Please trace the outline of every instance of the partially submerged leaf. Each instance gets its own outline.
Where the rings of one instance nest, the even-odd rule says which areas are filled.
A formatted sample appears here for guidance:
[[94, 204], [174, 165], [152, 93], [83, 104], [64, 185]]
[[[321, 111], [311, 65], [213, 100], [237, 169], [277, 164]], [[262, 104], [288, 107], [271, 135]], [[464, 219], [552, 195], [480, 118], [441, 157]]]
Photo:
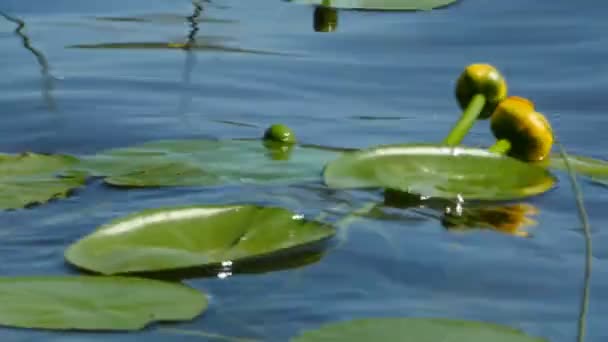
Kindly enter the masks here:
[[109, 223], [70, 246], [65, 253], [66, 260], [79, 267], [104, 274], [159, 271], [201, 266], [231, 265], [236, 262], [265, 256], [297, 247], [322, 241], [331, 237], [336, 233], [332, 227], [313, 221], [307, 221], [287, 210], [280, 208], [242, 205], [230, 206], [197, 206], [147, 210]]
[[124, 50], [190, 50], [201, 51], [243, 53], [263, 55], [283, 55], [282, 53], [278, 52], [248, 49], [237, 47], [229, 46], [216, 42], [216, 37], [211, 37], [207, 41], [200, 39], [193, 43], [183, 42], [118, 42], [87, 44], [79, 44], [67, 46], [67, 48], [85, 49]]
[[319, 5], [335, 8], [346, 9], [379, 10], [399, 10], [403, 11], [422, 10], [430, 10], [447, 6], [456, 2], [458, 0], [289, 0], [295, 3]]
[[[608, 179], [608, 161], [600, 160], [582, 156], [568, 155], [568, 160], [570, 165], [577, 174], [598, 179]], [[552, 154], [548, 161], [540, 162], [541, 165], [545, 165], [551, 168], [561, 170], [567, 170], [564, 158], [558, 154]]]
[[166, 163], [160, 163], [156, 165], [145, 166], [116, 176], [106, 178], [105, 182], [111, 185], [121, 187], [150, 187], [198, 185], [204, 182], [215, 183], [218, 181], [218, 177], [212, 174], [209, 174], [200, 168], [184, 163], [168, 162]]
[[44, 203], [53, 199], [67, 197], [71, 190], [84, 184], [86, 176], [79, 173], [66, 173], [69, 167], [79, 162], [76, 158], [64, 155], [47, 155], [32, 153], [24, 153], [19, 155], [12, 155], [0, 154], [0, 209], [14, 209], [23, 208], [31, 205]]
[[208, 140], [166, 140], [147, 143], [132, 147], [107, 151], [86, 159], [78, 168], [99, 176], [104, 176], [107, 183], [117, 186], [192, 186], [197, 185], [201, 186], [234, 183], [278, 184], [294, 182], [316, 181], [325, 163], [340, 154], [338, 152], [309, 147], [294, 146], [285, 151], [265, 147], [263, 142], [256, 140], [245, 141], [241, 140], [216, 141]]
[[205, 295], [193, 289], [180, 284], [144, 279], [120, 277], [64, 276], [53, 276], [49, 277], [0, 277], [0, 325], [24, 328], [63, 330], [139, 330], [154, 321], [181, 321], [190, 320], [203, 312], [208, 307], [208, 301]]
[[509, 342], [548, 342], [541, 338], [530, 337], [518, 330], [509, 327], [487, 323], [471, 321], [430, 318], [407, 318], [388, 318], [362, 319], [328, 324], [317, 330], [305, 332], [289, 341], [294, 342], [327, 342], [388, 341], [411, 342]]
[[515, 159], [491, 153], [482, 149], [425, 145], [388, 145], [347, 153], [327, 165], [323, 174], [325, 182], [329, 187], [340, 189], [363, 188], [386, 188], [420, 195], [425, 197], [458, 198], [469, 200], [508, 200], [537, 195], [550, 189], [555, 184], [555, 178], [544, 168], [519, 161]]

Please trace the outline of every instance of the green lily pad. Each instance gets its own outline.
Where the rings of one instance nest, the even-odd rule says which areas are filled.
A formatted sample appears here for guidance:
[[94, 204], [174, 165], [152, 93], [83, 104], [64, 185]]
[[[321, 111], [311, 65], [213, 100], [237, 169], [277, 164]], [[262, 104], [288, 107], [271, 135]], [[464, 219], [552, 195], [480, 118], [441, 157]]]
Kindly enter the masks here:
[[77, 163], [79, 159], [64, 155], [47, 155], [32, 153], [25, 153], [17, 155], [0, 154], [0, 209], [13, 209], [24, 208], [32, 205], [45, 203], [53, 199], [64, 198], [68, 196], [71, 190], [85, 184], [85, 176], [79, 173], [64, 174], [63, 176], [57, 176], [65, 172], [70, 166]]
[[545, 168], [525, 163], [515, 159], [491, 153], [482, 149], [425, 145], [388, 145], [347, 153], [327, 165], [323, 174], [325, 182], [329, 187], [338, 189], [361, 188], [386, 188], [420, 195], [425, 197], [458, 198], [473, 200], [510, 200], [540, 194], [550, 189], [555, 184], [555, 179]]
[[458, 0], [291, 0], [291, 2], [305, 4], [320, 5], [334, 8], [345, 9], [379, 10], [399, 10], [403, 11], [422, 10], [431, 10], [447, 6], [456, 2]]
[[234, 140], [222, 141], [200, 140], [166, 140], [147, 143], [133, 147], [110, 150], [85, 159], [77, 168], [99, 176], [104, 176], [106, 183], [117, 186], [137, 187], [154, 186], [206, 186], [233, 183], [279, 184], [294, 182], [316, 181], [325, 163], [339, 155], [339, 152], [310, 147], [290, 146], [288, 152], [281, 153], [282, 158], [277, 158], [277, 152], [266, 147], [261, 140]]
[[445, 319], [415, 318], [378, 318], [376, 319], [362, 319], [328, 324], [317, 330], [305, 332], [289, 341], [294, 342], [330, 342], [383, 341], [420, 342], [489, 342], [549, 342], [541, 338], [529, 337], [519, 330], [495, 324], [471, 321]]
[[132, 272], [147, 272], [169, 270], [199, 266], [231, 265], [240, 261], [260, 257], [325, 240], [333, 236], [335, 232], [332, 227], [313, 221], [307, 221], [287, 210], [280, 208], [245, 205], [234, 205], [230, 206], [197, 206], [147, 210], [109, 223], [70, 246], [65, 253], [66, 260], [78, 267], [105, 274], [112, 274]]
[[203, 312], [209, 306], [206, 295], [184, 285], [154, 280], [120, 277], [68, 276], [52, 276], [50, 277], [18, 277], [14, 278], [4, 277], [0, 278], [0, 325], [23, 328], [62, 330], [139, 330], [154, 321], [183, 321], [190, 320]]

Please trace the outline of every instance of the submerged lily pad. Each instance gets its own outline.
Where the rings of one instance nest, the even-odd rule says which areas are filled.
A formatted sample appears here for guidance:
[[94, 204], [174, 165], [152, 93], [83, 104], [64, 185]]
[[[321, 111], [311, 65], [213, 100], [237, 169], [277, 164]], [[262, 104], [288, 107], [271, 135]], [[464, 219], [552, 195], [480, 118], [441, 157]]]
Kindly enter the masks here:
[[[570, 165], [574, 170], [578, 174], [589, 177], [608, 180], [608, 161], [573, 155], [568, 155], [568, 160]], [[561, 170], [567, 170], [564, 158], [557, 154], [555, 154], [550, 156], [549, 160], [541, 162], [542, 165], [546, 165], [551, 168]]]
[[234, 263], [283, 251], [300, 246], [322, 241], [333, 236], [335, 232], [332, 227], [313, 221], [307, 221], [287, 210], [280, 208], [242, 205], [230, 206], [198, 206], [148, 210], [109, 223], [69, 247], [65, 254], [67, 260], [78, 267], [105, 274], [159, 271], [201, 266], [211, 266]]
[[485, 150], [472, 148], [423, 145], [388, 145], [344, 154], [343, 156], [329, 163], [324, 170], [324, 180], [329, 187], [338, 189], [359, 188], [386, 188], [416, 194], [427, 197], [452, 198], [461, 198], [471, 200], [507, 200], [521, 198], [539, 194], [548, 190], [555, 184], [555, 178], [544, 168], [519, 161], [515, 159], [491, 153]]
[[447, 6], [456, 2], [458, 0], [291, 0], [292, 2], [306, 4], [321, 5], [334, 8], [347, 9], [380, 10], [404, 10], [408, 11], [417, 10], [431, 10]]
[[221, 40], [226, 40], [222, 38], [212, 37], [207, 37], [207, 40], [200, 38], [193, 43], [183, 42], [116, 42], [89, 44], [79, 44], [68, 46], [66, 48], [87, 49], [102, 49], [107, 50], [111, 49], [124, 50], [183, 50], [183, 49], [199, 51], [208, 51], [212, 52], [217, 51], [225, 52], [242, 53], [265, 55], [285, 55], [284, 53], [249, 49], [224, 45], [216, 41]]
[[33, 277], [0, 278], [0, 325], [25, 328], [64, 330], [139, 330], [154, 321], [179, 321], [190, 320], [200, 314], [207, 308], [208, 300], [204, 294], [183, 285], [153, 280], [121, 277], [63, 276]]
[[0, 209], [14, 209], [23, 208], [31, 205], [44, 203], [54, 199], [67, 197], [71, 190], [85, 184], [85, 178], [82, 174], [76, 173], [58, 175], [65, 172], [69, 167], [77, 163], [79, 159], [64, 155], [47, 155], [32, 153], [25, 153], [17, 155], [0, 154]]
[[277, 158], [275, 151], [270, 151], [260, 140], [234, 140], [222, 141], [200, 140], [167, 140], [147, 143], [129, 148], [111, 150], [85, 159], [79, 168], [98, 176], [104, 176], [106, 183], [117, 186], [201, 186], [234, 183], [278, 184], [292, 182], [317, 181], [324, 164], [338, 156], [339, 152], [307, 147], [293, 146], [283, 158]]
[[376, 319], [363, 319], [329, 324], [322, 327], [318, 330], [307, 331], [289, 341], [294, 342], [330, 342], [383, 341], [420, 342], [507, 342], [548, 342], [541, 338], [530, 337], [518, 330], [509, 327], [487, 323], [471, 321], [445, 319], [415, 318], [378, 318]]

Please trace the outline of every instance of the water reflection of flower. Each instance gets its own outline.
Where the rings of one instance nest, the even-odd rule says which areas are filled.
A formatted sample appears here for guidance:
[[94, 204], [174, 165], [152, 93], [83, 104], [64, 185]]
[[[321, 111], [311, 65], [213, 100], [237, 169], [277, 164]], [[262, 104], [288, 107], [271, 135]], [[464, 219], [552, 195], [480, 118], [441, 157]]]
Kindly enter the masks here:
[[524, 203], [517, 204], [502, 205], [483, 207], [465, 208], [458, 214], [450, 212], [446, 212], [442, 219], [442, 224], [448, 229], [466, 230], [467, 229], [490, 229], [517, 236], [526, 237], [530, 235], [524, 228], [534, 226], [538, 223], [529, 217], [537, 214], [538, 210], [535, 206]]
[[516, 236], [527, 237], [531, 235], [524, 229], [538, 224], [529, 216], [534, 216], [539, 213], [537, 207], [527, 203], [503, 204], [474, 204], [437, 198], [427, 198], [404, 192], [386, 189], [384, 193], [384, 205], [390, 207], [411, 210], [415, 212], [421, 209], [430, 209], [432, 213], [427, 211], [419, 213], [440, 220], [443, 226], [448, 230], [457, 231], [480, 229], [489, 229]]

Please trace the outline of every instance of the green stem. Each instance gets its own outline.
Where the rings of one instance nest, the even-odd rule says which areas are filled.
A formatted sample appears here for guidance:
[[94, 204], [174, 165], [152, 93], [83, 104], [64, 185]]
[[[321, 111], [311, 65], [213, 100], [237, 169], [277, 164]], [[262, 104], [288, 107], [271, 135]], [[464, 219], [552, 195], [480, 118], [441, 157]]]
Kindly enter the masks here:
[[511, 147], [511, 142], [505, 139], [499, 139], [495, 144], [488, 148], [488, 151], [499, 154], [504, 155], [506, 154], [510, 151]]
[[570, 181], [573, 193], [574, 193], [580, 222], [582, 226], [583, 234], [585, 242], [585, 258], [584, 281], [583, 292], [581, 298], [579, 319], [578, 320], [578, 327], [577, 342], [585, 342], [587, 327], [587, 317], [589, 306], [591, 276], [593, 255], [592, 246], [592, 235], [591, 228], [586, 208], [584, 204], [583, 193], [577, 181], [575, 170], [570, 163], [569, 157], [560, 141], [557, 141], [560, 150], [560, 154], [564, 161]]
[[444, 145], [453, 146], [459, 145], [471, 128], [479, 116], [486, 103], [486, 97], [482, 94], [475, 94], [473, 97], [459, 120], [454, 126], [444, 141]]

